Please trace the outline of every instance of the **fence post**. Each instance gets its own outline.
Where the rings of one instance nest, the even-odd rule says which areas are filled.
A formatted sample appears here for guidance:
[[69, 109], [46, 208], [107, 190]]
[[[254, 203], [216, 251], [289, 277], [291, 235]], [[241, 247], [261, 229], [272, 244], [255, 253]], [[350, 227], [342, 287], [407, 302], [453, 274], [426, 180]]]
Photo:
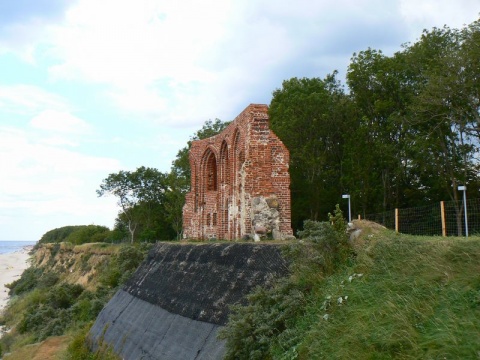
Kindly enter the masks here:
[[399, 231], [399, 209], [397, 208], [395, 208], [395, 230], [397, 234]]
[[445, 237], [446, 237], [446, 225], [445, 210], [444, 201], [441, 201], [440, 204], [441, 212], [441, 216], [442, 232], [442, 236]]

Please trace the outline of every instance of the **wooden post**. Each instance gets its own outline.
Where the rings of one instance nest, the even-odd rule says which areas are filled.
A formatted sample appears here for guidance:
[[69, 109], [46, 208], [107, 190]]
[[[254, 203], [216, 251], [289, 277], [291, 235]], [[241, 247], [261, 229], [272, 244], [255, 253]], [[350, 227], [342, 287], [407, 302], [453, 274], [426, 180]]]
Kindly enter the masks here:
[[398, 234], [399, 230], [399, 209], [397, 208], [395, 208], [395, 230]]
[[358, 220], [361, 220], [361, 216], [362, 215], [358, 214]]
[[442, 232], [442, 236], [445, 237], [446, 237], [446, 225], [445, 210], [444, 201], [441, 201], [440, 204], [441, 212], [441, 216]]

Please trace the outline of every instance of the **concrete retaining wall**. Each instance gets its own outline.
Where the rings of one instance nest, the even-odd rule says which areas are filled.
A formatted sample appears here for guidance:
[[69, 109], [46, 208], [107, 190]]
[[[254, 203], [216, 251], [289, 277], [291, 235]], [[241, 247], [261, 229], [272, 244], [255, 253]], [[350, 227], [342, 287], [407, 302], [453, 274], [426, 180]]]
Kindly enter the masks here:
[[239, 244], [209, 244], [189, 245], [162, 243], [156, 246], [123, 289], [119, 290], [99, 315], [90, 333], [94, 348], [101, 342], [114, 348], [115, 352], [125, 359], [222, 359], [224, 352], [224, 343], [216, 338], [219, 329], [227, 322], [230, 305], [245, 302], [245, 296], [257, 286], [269, 286], [274, 279], [288, 274], [288, 268], [278, 245], [245, 243]]

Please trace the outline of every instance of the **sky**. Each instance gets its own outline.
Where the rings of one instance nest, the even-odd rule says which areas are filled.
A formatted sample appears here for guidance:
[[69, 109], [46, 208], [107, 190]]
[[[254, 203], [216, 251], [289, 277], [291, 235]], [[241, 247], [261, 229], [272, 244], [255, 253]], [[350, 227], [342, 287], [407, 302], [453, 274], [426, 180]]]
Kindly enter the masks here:
[[337, 69], [343, 83], [352, 54], [371, 47], [390, 55], [401, 49], [401, 44], [416, 41], [424, 29], [446, 26], [460, 28], [479, 19], [480, 5], [479, 0], [242, 0], [75, 0], [0, 0], [0, 240], [37, 241], [48, 230], [68, 225], [103, 225], [112, 228], [119, 210], [114, 197], [97, 198], [96, 191], [105, 177], [121, 170], [133, 171], [141, 165], [168, 172], [178, 151], [185, 146], [190, 136], [209, 119], [233, 120], [249, 103], [270, 103], [273, 91], [281, 87], [283, 81], [295, 77], [324, 77]]

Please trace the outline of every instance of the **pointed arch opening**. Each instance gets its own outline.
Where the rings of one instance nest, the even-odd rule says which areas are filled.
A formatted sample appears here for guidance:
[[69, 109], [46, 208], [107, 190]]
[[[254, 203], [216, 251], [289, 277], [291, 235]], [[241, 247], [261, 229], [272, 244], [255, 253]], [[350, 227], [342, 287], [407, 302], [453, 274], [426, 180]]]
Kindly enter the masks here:
[[203, 173], [205, 188], [206, 191], [217, 191], [218, 189], [217, 163], [216, 155], [209, 149], [205, 152], [204, 161], [204, 175]]
[[224, 140], [222, 143], [220, 153], [220, 178], [221, 184], [229, 184], [230, 182], [229, 160], [229, 156], [227, 142]]

